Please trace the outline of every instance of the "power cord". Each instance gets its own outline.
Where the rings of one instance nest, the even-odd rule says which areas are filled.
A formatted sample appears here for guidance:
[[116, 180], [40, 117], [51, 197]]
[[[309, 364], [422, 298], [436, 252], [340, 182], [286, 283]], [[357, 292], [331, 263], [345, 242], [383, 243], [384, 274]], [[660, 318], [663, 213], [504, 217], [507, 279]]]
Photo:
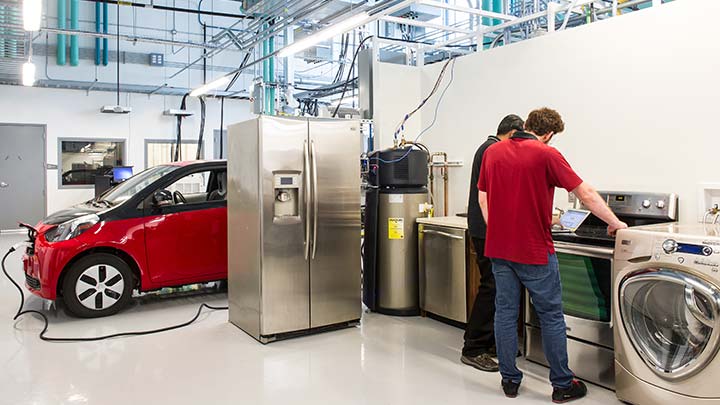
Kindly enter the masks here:
[[387, 161], [383, 160], [378, 155], [375, 159], [383, 163], [388, 164], [398, 163], [406, 158], [412, 150], [412, 146], [418, 144], [419, 138], [434, 126], [438, 118], [439, 108], [446, 93], [454, 81], [454, 71], [456, 58], [452, 56], [443, 67], [441, 72], [437, 80], [433, 90], [412, 113], [408, 114], [398, 130], [399, 133], [400, 128], [402, 128], [409, 117], [425, 105], [425, 104], [435, 93], [444, 77], [445, 71], [448, 65], [452, 65], [450, 71], [450, 78], [446, 86], [439, 96], [437, 103], [435, 107], [434, 114], [432, 122], [417, 135], [413, 142], [407, 142], [411, 145], [406, 152], [399, 158]]
[[228, 310], [227, 306], [222, 307], [212, 306], [203, 302], [199, 307], [194, 317], [188, 321], [180, 324], [149, 330], [142, 331], [124, 332], [101, 336], [93, 337], [50, 337], [46, 336], [49, 325], [49, 320], [45, 314], [36, 310], [24, 310], [25, 299], [23, 291], [19, 284], [11, 277], [7, 271], [5, 264], [7, 258], [21, 246], [25, 245], [27, 242], [22, 242], [11, 247], [8, 252], [4, 255], [0, 264], [3, 272], [6, 277], [16, 288], [20, 295], [20, 305], [13, 319], [16, 320], [20, 317], [27, 314], [35, 314], [40, 316], [44, 322], [44, 326], [39, 335], [40, 339], [47, 342], [89, 342], [105, 340], [113, 338], [135, 336], [140, 336], [154, 334], [179, 329], [188, 326], [196, 321], [202, 313], [203, 308], [214, 310]]

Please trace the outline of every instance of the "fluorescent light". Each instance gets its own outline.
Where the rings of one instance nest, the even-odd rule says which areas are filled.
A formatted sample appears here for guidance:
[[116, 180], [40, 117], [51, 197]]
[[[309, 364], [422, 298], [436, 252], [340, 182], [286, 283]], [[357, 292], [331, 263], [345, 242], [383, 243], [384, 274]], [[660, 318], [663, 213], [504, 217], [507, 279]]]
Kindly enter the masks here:
[[23, 0], [23, 24], [24, 30], [29, 31], [39, 31], [41, 23], [42, 5], [41, 0]]
[[29, 62], [24, 63], [22, 67], [22, 84], [25, 86], [33, 86], [35, 81], [35, 77], [36, 67], [32, 62], [28, 61]]
[[344, 33], [367, 23], [372, 17], [366, 12], [362, 12], [347, 19], [340, 21], [325, 28], [313, 34], [286, 46], [278, 52], [277, 57], [287, 57], [322, 42]]
[[223, 76], [219, 78], [202, 86], [197, 88], [190, 93], [190, 96], [194, 97], [198, 97], [207, 93], [213, 90], [228, 84], [231, 80], [229, 76]]

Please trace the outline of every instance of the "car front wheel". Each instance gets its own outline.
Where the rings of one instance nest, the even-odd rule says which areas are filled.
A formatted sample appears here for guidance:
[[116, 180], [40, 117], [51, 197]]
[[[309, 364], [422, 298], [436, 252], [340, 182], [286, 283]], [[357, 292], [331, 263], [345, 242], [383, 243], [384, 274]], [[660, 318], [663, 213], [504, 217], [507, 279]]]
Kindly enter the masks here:
[[126, 262], [117, 256], [106, 253], [97, 253], [85, 257], [79, 260], [71, 266], [63, 282], [63, 300], [68, 311], [73, 315], [85, 318], [101, 317], [115, 314], [128, 304], [132, 294], [134, 282], [132, 271]]

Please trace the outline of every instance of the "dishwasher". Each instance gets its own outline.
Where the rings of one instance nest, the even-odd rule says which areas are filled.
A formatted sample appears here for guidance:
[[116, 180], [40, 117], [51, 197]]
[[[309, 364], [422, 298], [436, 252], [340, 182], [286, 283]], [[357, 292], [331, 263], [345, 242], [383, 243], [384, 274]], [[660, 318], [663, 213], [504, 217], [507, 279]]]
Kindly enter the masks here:
[[466, 233], [464, 229], [420, 223], [418, 229], [420, 300], [421, 311], [461, 323], [466, 323], [468, 314], [466, 293], [467, 289], [466, 270]]

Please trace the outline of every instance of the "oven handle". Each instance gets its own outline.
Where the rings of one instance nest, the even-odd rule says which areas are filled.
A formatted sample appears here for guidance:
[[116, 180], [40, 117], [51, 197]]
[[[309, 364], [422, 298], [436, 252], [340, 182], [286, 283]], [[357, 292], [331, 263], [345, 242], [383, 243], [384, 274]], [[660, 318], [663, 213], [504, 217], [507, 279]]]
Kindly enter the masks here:
[[555, 241], [554, 243], [555, 249], [561, 251], [565, 253], [576, 254], [584, 254], [600, 256], [606, 256], [609, 258], [613, 258], [614, 249], [609, 248], [581, 245]]

